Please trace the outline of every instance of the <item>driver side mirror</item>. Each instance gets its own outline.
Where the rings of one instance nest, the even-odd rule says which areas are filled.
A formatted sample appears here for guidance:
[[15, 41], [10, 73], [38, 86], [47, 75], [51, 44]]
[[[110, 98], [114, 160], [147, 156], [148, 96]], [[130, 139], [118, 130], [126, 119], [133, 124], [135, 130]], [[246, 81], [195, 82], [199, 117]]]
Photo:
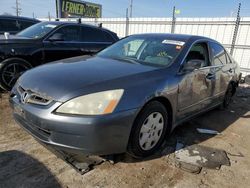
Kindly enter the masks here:
[[51, 42], [56, 41], [64, 41], [64, 38], [62, 33], [56, 33], [52, 35], [49, 39], [49, 41], [53, 41]]
[[182, 72], [190, 72], [196, 69], [199, 69], [204, 62], [204, 61], [196, 59], [192, 60], [191, 60], [185, 63], [182, 69]]

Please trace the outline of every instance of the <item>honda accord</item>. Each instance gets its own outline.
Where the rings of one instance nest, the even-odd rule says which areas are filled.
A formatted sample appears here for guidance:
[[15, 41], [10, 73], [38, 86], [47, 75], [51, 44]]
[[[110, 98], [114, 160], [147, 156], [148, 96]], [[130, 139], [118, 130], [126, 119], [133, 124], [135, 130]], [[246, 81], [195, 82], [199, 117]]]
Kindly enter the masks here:
[[199, 114], [221, 105], [228, 106], [232, 97], [236, 90], [240, 76], [239, 67], [223, 46], [214, 40], [198, 36], [170, 34], [140, 34], [125, 38], [103, 50], [94, 56], [84, 56], [62, 60], [35, 68], [24, 73], [19, 79], [12, 90], [10, 101], [14, 110], [14, 119], [33, 136], [41, 142], [62, 151], [90, 155], [104, 155], [127, 152], [136, 157], [144, 157], [152, 154], [159, 148], [167, 134], [173, 130], [177, 125]]

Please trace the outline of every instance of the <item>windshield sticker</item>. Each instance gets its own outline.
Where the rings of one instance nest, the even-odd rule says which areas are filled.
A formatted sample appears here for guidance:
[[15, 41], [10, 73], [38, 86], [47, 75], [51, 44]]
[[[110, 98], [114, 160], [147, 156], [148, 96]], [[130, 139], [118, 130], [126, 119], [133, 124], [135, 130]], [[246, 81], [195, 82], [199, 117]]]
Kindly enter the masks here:
[[44, 27], [54, 28], [57, 26], [55, 25], [49, 24]]
[[179, 45], [176, 45], [176, 49], [179, 50], [183, 47]]
[[170, 40], [163, 40], [162, 43], [165, 44], [169, 44], [182, 46], [186, 43], [182, 41]]

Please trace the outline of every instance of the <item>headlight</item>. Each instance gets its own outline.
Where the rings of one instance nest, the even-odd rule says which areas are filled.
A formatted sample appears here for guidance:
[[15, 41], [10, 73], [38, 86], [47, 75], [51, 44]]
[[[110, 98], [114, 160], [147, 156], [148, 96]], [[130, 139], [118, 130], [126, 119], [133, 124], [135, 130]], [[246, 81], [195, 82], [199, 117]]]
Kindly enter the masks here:
[[72, 99], [66, 102], [59, 107], [56, 111], [56, 112], [61, 113], [71, 114], [92, 115], [99, 115], [112, 113], [117, 105], [123, 94], [124, 90], [122, 89], [118, 89], [116, 90], [112, 90], [95, 93], [82, 96]]

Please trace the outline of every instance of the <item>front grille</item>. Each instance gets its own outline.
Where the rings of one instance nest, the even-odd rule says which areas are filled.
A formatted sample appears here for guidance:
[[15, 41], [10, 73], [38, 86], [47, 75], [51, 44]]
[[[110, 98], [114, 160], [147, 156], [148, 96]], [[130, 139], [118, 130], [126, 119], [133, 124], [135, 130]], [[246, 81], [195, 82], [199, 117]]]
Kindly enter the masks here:
[[22, 87], [19, 85], [17, 88], [18, 94], [19, 92], [21, 102], [24, 103], [28, 103], [42, 105], [48, 105], [52, 100], [51, 98], [46, 96], [46, 97], [41, 95], [41, 94], [35, 92], [29, 91], [31, 90], [26, 90]]

